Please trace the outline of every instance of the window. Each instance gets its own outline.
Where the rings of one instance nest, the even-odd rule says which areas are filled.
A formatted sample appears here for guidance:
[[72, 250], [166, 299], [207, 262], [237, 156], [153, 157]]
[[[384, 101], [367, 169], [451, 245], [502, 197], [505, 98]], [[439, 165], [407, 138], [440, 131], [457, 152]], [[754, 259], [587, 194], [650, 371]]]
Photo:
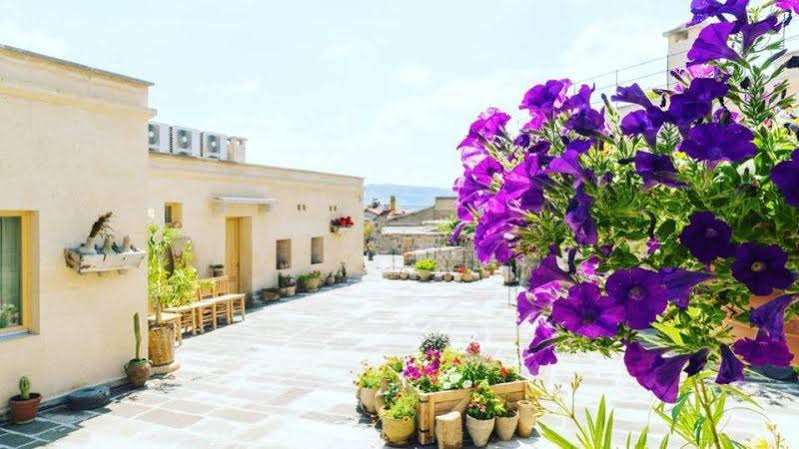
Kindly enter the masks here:
[[27, 241], [27, 232], [29, 219], [26, 213], [0, 212], [0, 333], [19, 330], [28, 327], [29, 311], [27, 296], [27, 275], [26, 268], [28, 256]]
[[165, 226], [169, 227], [178, 228], [182, 228], [182, 203], [166, 203], [164, 209], [164, 218]]
[[324, 237], [313, 237], [311, 240], [311, 264], [318, 264], [323, 263], [324, 257]]
[[287, 239], [282, 240], [277, 240], [276, 245], [276, 267], [278, 270], [287, 269], [291, 267], [291, 240]]

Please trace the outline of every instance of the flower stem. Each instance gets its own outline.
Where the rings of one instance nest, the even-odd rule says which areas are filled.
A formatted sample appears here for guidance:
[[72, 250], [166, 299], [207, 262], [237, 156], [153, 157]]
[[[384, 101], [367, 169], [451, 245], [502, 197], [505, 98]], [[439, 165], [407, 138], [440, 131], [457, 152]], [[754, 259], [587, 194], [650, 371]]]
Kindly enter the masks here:
[[717, 423], [714, 419], [710, 406], [710, 404], [707, 393], [707, 388], [703, 379], [698, 379], [695, 383], [697, 394], [697, 400], [705, 411], [706, 417], [710, 424], [710, 428], [713, 439], [714, 445], [716, 449], [722, 449], [721, 443], [718, 434], [716, 427]]

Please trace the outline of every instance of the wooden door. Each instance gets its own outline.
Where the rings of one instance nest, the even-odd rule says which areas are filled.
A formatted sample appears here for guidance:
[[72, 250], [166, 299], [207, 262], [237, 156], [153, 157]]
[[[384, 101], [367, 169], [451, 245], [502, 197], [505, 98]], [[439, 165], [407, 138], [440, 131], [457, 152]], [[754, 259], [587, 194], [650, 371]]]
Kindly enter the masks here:
[[229, 279], [229, 285], [231, 292], [240, 293], [241, 289], [240, 280], [240, 262], [241, 258], [240, 253], [240, 218], [226, 218], [226, 273]]

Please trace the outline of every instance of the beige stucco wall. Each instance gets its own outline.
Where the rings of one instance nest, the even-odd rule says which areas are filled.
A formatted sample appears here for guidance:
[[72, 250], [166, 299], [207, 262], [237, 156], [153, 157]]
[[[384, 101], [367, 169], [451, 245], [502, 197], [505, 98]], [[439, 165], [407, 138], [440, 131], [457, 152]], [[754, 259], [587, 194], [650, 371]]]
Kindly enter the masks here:
[[[685, 68], [687, 61], [687, 54], [697, 37], [702, 28], [698, 25], [689, 28], [681, 27], [669, 31], [663, 34], [668, 43], [668, 49], [666, 61], [667, 66], [666, 69], [670, 71], [676, 68]], [[674, 85], [677, 81], [672, 77], [668, 76], [669, 87]]]
[[[182, 203], [182, 233], [192, 239], [196, 255], [195, 264], [202, 278], [209, 276], [208, 265], [215, 263], [225, 263], [225, 217], [248, 217], [246, 226], [251, 236], [249, 245], [246, 237], [242, 237], [242, 251], [246, 260], [242, 265], [242, 289], [246, 294], [265, 287], [276, 287], [278, 271], [276, 267], [276, 240], [292, 239], [291, 268], [280, 272], [295, 275], [317, 270], [326, 274], [338, 269], [343, 261], [350, 274], [363, 274], [363, 178], [333, 175], [306, 171], [204, 160], [151, 153], [149, 161], [148, 206], [155, 214], [157, 223], [163, 223], [164, 204], [168, 202]], [[255, 205], [216, 206], [211, 199], [218, 196], [268, 198], [278, 201], [267, 210]], [[342, 216], [352, 216], [356, 225], [338, 235], [331, 234], [329, 227], [330, 220]], [[324, 237], [324, 262], [311, 265], [311, 237]], [[305, 205], [305, 210], [297, 211], [297, 204]], [[334, 206], [338, 209], [332, 212], [329, 206]]]
[[148, 84], [89, 70], [0, 46], [0, 174], [4, 193], [0, 198], [0, 210], [32, 211], [35, 217], [32, 235], [33, 257], [31, 263], [32, 334], [0, 337], [0, 410], [6, 407], [6, 399], [16, 393], [18, 377], [25, 375], [31, 379], [34, 390], [49, 398], [86, 385], [110, 381], [124, 376], [122, 365], [133, 356], [132, 314], [146, 312], [146, 267], [123, 274], [79, 275], [65, 266], [63, 251], [84, 241], [93, 222], [102, 212], [114, 212], [113, 228], [119, 235], [130, 234], [135, 245], [144, 246], [147, 194], [141, 187], [147, 180], [146, 123], [154, 113], [147, 108]]

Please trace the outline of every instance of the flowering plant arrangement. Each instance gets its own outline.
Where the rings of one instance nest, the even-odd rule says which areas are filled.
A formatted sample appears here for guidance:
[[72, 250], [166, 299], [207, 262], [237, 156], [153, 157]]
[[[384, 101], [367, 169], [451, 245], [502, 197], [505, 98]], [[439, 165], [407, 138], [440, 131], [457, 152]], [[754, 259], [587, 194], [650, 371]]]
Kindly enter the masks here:
[[432, 332], [424, 336], [422, 343], [420, 345], [419, 350], [423, 353], [430, 349], [437, 350], [441, 351], [447, 348], [450, 344], [450, 338], [447, 334], [441, 333]]
[[416, 411], [418, 403], [418, 395], [409, 391], [397, 391], [392, 398], [390, 407], [388, 400], [386, 404], [386, 410], [383, 416], [390, 419], [407, 420], [414, 418], [416, 415]]
[[[573, 91], [569, 79], [551, 80], [529, 89], [519, 106], [531, 116], [515, 137], [505, 128], [511, 116], [493, 108], [480, 115], [459, 147], [465, 173], [454, 183], [458, 196], [459, 229], [473, 224], [475, 251], [483, 263], [530, 256], [541, 261], [531, 274], [529, 288], [517, 297], [518, 323], [534, 324], [534, 337], [523, 354], [524, 365], [535, 375], [542, 365], [557, 363], [557, 352], [596, 351], [606, 355], [623, 352], [628, 373], [663, 402], [674, 403], [680, 398], [681, 375], [698, 376], [710, 362], [718, 367], [713, 380], [722, 387], [743, 379], [746, 365], [788, 366], [793, 359], [785, 337], [785, 317], [797, 316], [795, 274], [799, 266], [799, 156], [791, 115], [796, 100], [788, 92], [785, 70], [799, 66], [798, 58], [786, 59], [779, 32], [788, 25], [797, 2], [770, 2], [759, 8], [748, 8], [748, 0], [693, 0], [691, 26], [719, 18], [702, 29], [688, 54], [688, 67], [670, 73], [677, 85], [647, 93], [636, 84], [620, 87], [612, 99], [602, 96], [600, 110], [592, 100], [593, 87], [584, 85]], [[706, 411], [715, 448], [721, 448], [716, 419], [708, 409], [706, 382], [691, 382], [700, 408]], [[757, 328], [757, 337], [734, 340], [724, 320], [733, 318]], [[748, 305], [751, 295], [775, 298], [755, 310]]]
[[500, 416], [504, 416], [507, 412], [504, 401], [496, 395], [490, 387], [488, 381], [484, 380], [470, 388], [470, 401], [466, 410], [466, 414], [476, 419], [485, 420], [491, 419]]
[[371, 389], [376, 389], [380, 388], [384, 375], [380, 369], [372, 366], [366, 362], [362, 362], [362, 366], [361, 371], [357, 374], [355, 382], [354, 382], [357, 387]]
[[414, 268], [418, 271], [427, 271], [431, 272], [436, 270], [437, 264], [435, 260], [431, 259], [425, 259], [418, 261], [414, 264]]
[[331, 228], [350, 228], [354, 226], [354, 222], [350, 216], [341, 217], [331, 220]]

